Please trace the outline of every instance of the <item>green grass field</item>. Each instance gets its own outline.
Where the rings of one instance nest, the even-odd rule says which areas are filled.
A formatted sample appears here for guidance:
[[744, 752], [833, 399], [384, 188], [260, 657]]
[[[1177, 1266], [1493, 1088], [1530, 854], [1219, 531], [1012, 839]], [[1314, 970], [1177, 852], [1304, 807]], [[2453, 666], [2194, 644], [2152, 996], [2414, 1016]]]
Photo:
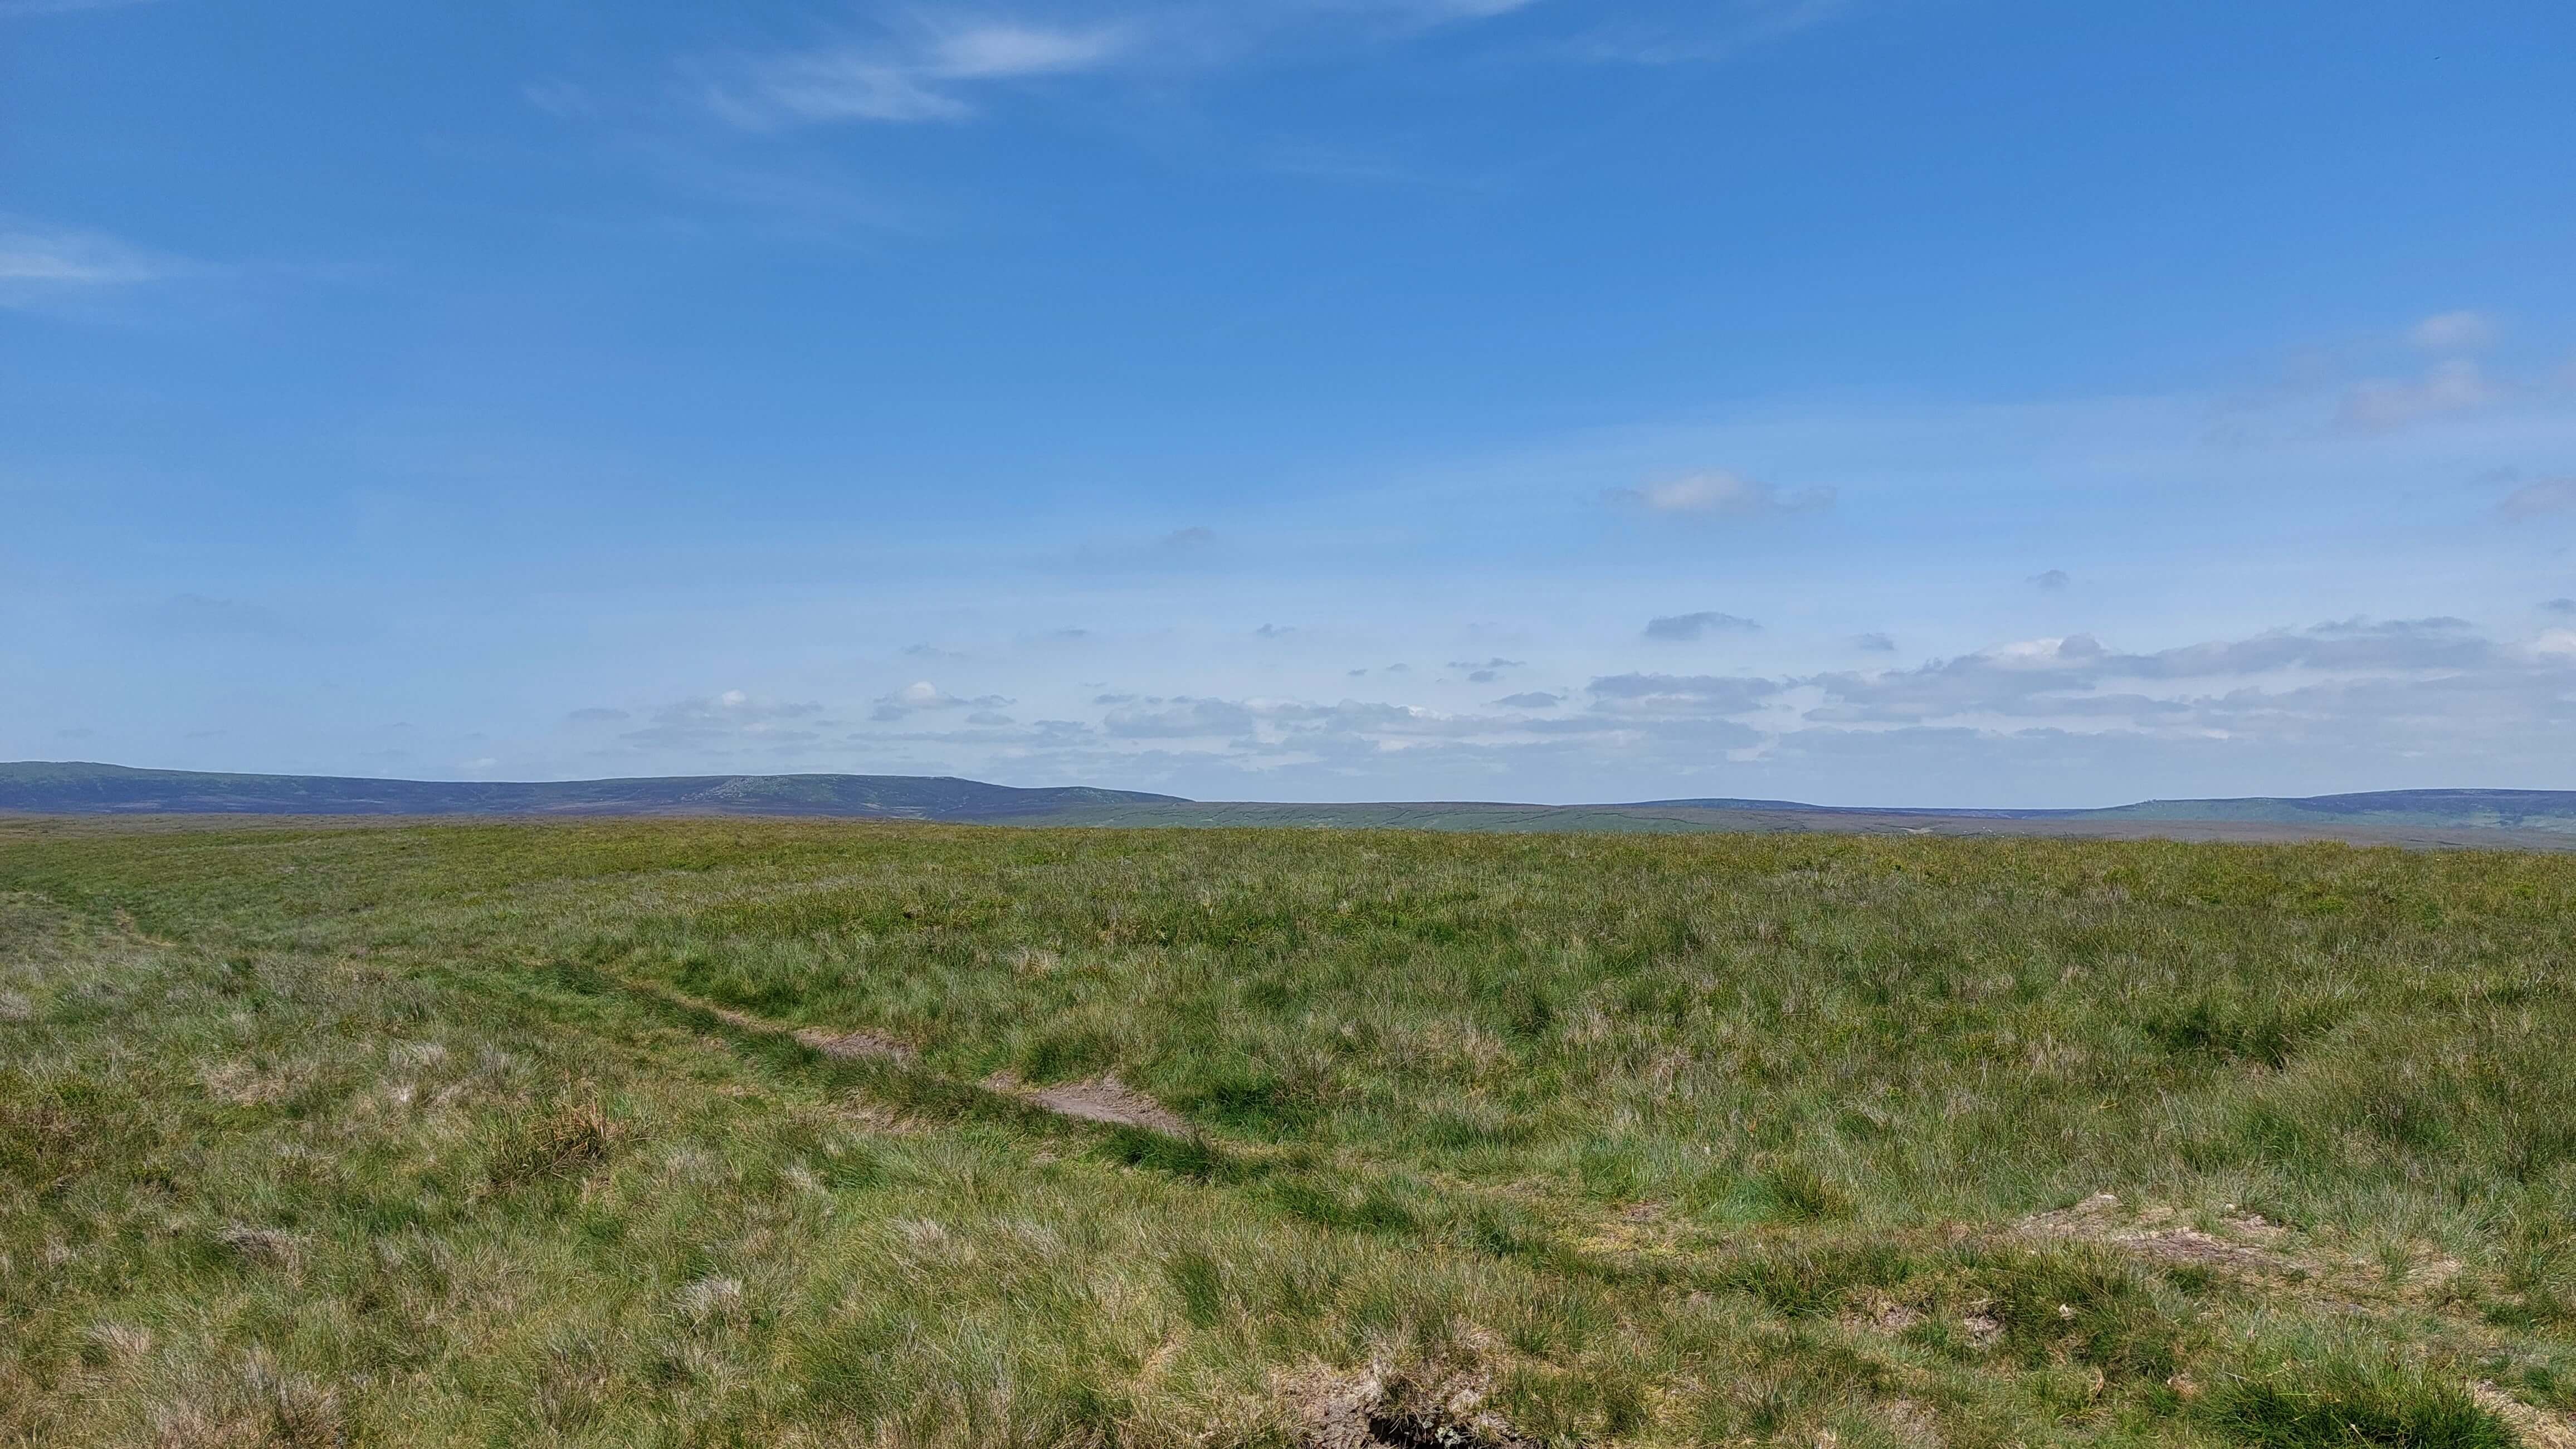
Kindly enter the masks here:
[[[393, 825], [0, 823], [0, 1442], [29, 1445], [1576, 1445], [2576, 1445], [2576, 856], [2113, 841], [1008, 829], [750, 821]], [[1164, 1132], [1049, 1111], [1045, 1089], [1171, 1127]]]

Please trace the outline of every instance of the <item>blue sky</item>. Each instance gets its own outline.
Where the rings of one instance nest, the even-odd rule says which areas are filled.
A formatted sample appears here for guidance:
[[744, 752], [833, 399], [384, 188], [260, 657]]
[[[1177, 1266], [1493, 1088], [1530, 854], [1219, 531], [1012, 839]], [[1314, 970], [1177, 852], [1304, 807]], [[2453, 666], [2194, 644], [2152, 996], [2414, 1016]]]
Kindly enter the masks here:
[[0, 757], [467, 779], [798, 770], [933, 773], [1273, 799], [1785, 796], [1837, 803], [2030, 805], [2439, 785], [2576, 786], [2576, 11], [2559, 0], [2062, 6], [1994, 0], [1101, 0], [1101, 4], [325, 4], [0, 0]]

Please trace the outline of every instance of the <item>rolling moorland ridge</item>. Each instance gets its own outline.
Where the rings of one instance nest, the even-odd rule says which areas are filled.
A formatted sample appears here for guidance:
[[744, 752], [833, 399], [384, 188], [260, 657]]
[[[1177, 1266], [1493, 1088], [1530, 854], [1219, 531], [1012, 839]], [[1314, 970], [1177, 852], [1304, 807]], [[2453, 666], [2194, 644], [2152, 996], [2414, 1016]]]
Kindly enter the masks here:
[[1308, 804], [1192, 801], [1176, 796], [1088, 787], [1014, 788], [955, 778], [826, 774], [698, 776], [543, 782], [447, 782], [154, 770], [81, 762], [0, 762], [0, 812], [40, 814], [533, 815], [773, 815], [1038, 825], [1400, 828], [1459, 831], [1671, 833], [1788, 830], [1844, 833], [2005, 834], [2294, 841], [2333, 838], [2355, 843], [2576, 849], [2576, 791], [2406, 790], [2305, 797], [2158, 801], [2079, 810], [1883, 809], [1720, 797], [1561, 806], [1482, 802]]

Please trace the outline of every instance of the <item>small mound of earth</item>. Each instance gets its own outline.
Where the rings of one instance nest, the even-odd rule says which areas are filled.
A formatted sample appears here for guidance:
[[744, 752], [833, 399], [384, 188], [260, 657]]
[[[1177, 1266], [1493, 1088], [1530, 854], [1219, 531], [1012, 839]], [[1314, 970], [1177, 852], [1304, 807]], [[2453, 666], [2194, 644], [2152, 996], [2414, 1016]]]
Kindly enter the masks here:
[[834, 1058], [878, 1060], [909, 1064], [917, 1055], [912, 1045], [887, 1035], [863, 1029], [844, 1032], [836, 1032], [821, 1028], [806, 1028], [796, 1032], [796, 1039], [808, 1047]]
[[2237, 1272], [2288, 1273], [2302, 1266], [2277, 1254], [2235, 1243], [2189, 1228], [2176, 1229], [2111, 1236], [2108, 1241], [2160, 1262], [2180, 1266], [2202, 1266]]
[[1390, 1376], [1382, 1366], [1357, 1375], [1318, 1366], [1274, 1380], [1298, 1423], [1300, 1449], [1532, 1449], [1500, 1416], [1481, 1408], [1487, 1387], [1480, 1379], [1464, 1374], [1434, 1381]]
[[1080, 1082], [1055, 1085], [1021, 1092], [1025, 1100], [1048, 1111], [1076, 1119], [1137, 1128], [1177, 1136], [1189, 1135], [1187, 1122], [1149, 1096], [1125, 1086], [1114, 1076], [1104, 1076]]
[[[2098, 1193], [2070, 1207], [2025, 1218], [2017, 1225], [2020, 1232], [2033, 1236], [2094, 1242], [2121, 1249], [2166, 1265], [2205, 1267], [2239, 1273], [2287, 1274], [2313, 1271], [2313, 1266], [2264, 1248], [2224, 1238], [2186, 1226], [2162, 1226], [2176, 1215], [2168, 1210], [2147, 1209], [2133, 1222], [2123, 1222], [2120, 1200], [2111, 1193]], [[2262, 1240], [2278, 1239], [2280, 1230], [2257, 1215], [2247, 1214], [2223, 1219], [2230, 1230]]]

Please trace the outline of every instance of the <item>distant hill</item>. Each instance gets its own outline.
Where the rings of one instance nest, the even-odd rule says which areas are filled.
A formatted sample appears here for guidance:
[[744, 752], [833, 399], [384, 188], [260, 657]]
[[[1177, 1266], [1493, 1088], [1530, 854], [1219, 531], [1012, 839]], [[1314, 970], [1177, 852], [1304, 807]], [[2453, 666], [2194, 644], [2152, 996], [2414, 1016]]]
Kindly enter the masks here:
[[2331, 828], [2357, 825], [2576, 832], [2576, 791], [2448, 789], [2367, 792], [2320, 796], [2161, 800], [2097, 809], [1941, 809], [1814, 806], [1792, 802], [1725, 799], [1664, 800], [1614, 808], [1631, 810], [1690, 809], [1777, 811], [1833, 815], [1914, 816], [2025, 821], [2167, 821], [2263, 823]]
[[1915, 815], [1967, 819], [2044, 819], [2078, 817], [2095, 811], [2061, 809], [2001, 809], [1975, 808], [1823, 806], [1790, 801], [1728, 798], [1690, 798], [1640, 802], [1608, 808], [1630, 810], [1685, 809], [1799, 813], [1833, 815]]
[[948, 777], [837, 775], [738, 775], [547, 782], [441, 782], [152, 770], [88, 763], [0, 763], [0, 810], [40, 813], [114, 814], [165, 813], [464, 815], [583, 814], [740, 814], [910, 818], [965, 821], [1044, 815], [1074, 807], [1175, 802], [1177, 797], [1081, 787], [1022, 789]]
[[1273, 803], [1192, 801], [1178, 796], [1085, 787], [1015, 788], [950, 777], [850, 775], [732, 775], [545, 782], [440, 782], [151, 770], [90, 763], [0, 763], [0, 811], [49, 814], [484, 815], [778, 815], [1078, 826], [1419, 829], [1432, 831], [1638, 833], [1825, 831], [1874, 834], [2131, 836], [2223, 840], [2329, 839], [2415, 845], [2510, 845], [2576, 849], [2576, 791], [2418, 790], [2307, 797], [2153, 801], [2102, 809], [2052, 810], [1870, 808], [1727, 797], [1561, 806], [1484, 802]]
[[2152, 801], [2077, 814], [2090, 817], [2153, 820], [2230, 820], [2293, 824], [2344, 824], [2435, 825], [2576, 833], [2576, 792], [2496, 789], [2373, 791], [2369, 792], [2295, 798]]

